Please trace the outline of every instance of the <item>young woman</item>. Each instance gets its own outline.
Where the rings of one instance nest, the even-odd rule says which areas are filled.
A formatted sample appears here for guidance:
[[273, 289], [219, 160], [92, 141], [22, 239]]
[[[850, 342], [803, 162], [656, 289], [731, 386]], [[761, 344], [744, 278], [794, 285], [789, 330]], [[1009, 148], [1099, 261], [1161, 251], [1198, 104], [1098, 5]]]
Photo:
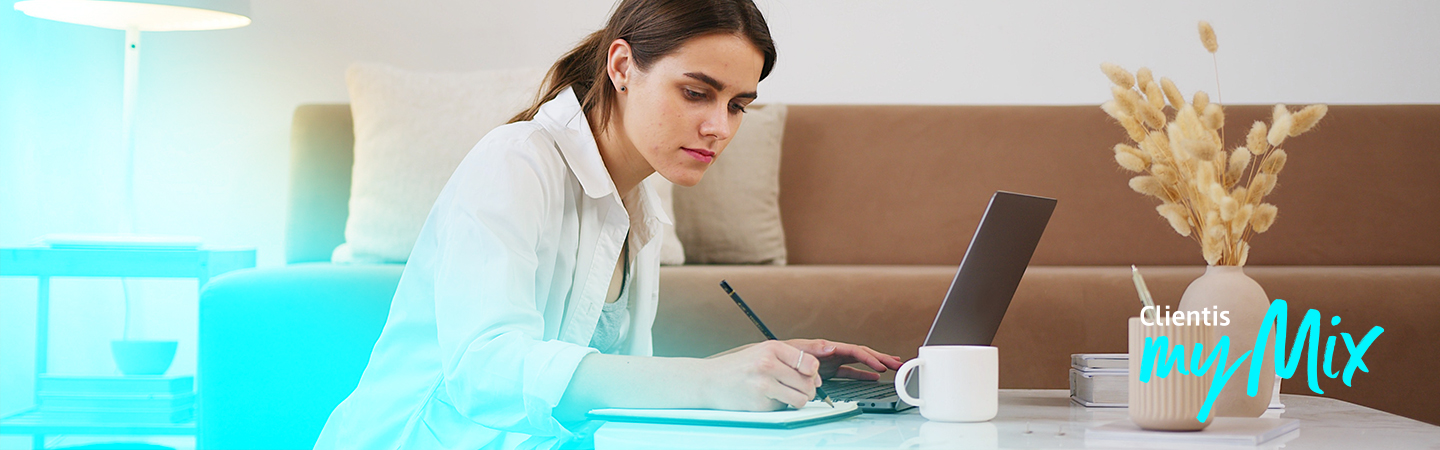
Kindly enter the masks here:
[[741, 347], [706, 359], [652, 357], [651, 329], [658, 303], [660, 224], [669, 223], [654, 194], [640, 182], [655, 171], [676, 184], [693, 187], [725, 150], [777, 55], [763, 17], [750, 0], [623, 0], [607, 24], [552, 66], [536, 105], [484, 137], [464, 159], [438, 197], [404, 270], [387, 322], [356, 390], [332, 413], [315, 448], [434, 448], [457, 449], [547, 447], [571, 438], [570, 426], [595, 407], [773, 410], [807, 403], [824, 377], [879, 378], [877, 374], [840, 365], [859, 362], [879, 371], [899, 368], [899, 359], [861, 346], [817, 340], [772, 341]]

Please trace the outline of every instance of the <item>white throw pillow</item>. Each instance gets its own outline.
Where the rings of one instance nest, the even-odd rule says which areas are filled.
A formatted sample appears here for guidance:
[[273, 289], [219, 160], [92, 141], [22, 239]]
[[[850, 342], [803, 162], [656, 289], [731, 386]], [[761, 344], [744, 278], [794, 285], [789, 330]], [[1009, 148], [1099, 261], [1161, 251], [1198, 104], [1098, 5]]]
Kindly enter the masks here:
[[345, 230], [346, 242], [335, 249], [331, 261], [347, 263], [405, 263], [437, 196], [464, 156], [484, 135], [530, 105], [546, 72], [542, 69], [487, 70], [463, 73], [429, 73], [409, 71], [378, 64], [353, 64], [346, 72], [355, 132], [354, 161], [348, 217]]
[[673, 194], [675, 228], [684, 249], [686, 262], [693, 264], [766, 264], [785, 265], [786, 249], [778, 202], [781, 147], [787, 111], [783, 103], [750, 107], [732, 140], [695, 187], [675, 187]]
[[[662, 224], [663, 229], [660, 265], [685, 265], [685, 253], [682, 245], [676, 233], [675, 226]], [[646, 178], [645, 183], [656, 192], [660, 200], [662, 208], [667, 216], [674, 222], [675, 216], [673, 205], [673, 184], [657, 173]]]

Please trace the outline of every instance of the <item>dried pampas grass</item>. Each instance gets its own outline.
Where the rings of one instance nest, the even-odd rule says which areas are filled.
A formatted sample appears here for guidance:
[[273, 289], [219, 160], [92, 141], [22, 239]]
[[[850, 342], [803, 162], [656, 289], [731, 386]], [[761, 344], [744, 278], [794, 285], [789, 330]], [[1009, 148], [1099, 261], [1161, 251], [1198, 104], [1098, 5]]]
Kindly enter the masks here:
[[1145, 99], [1157, 110], [1163, 110], [1166, 105], [1166, 98], [1162, 90], [1158, 84], [1152, 80], [1148, 80], [1140, 84], [1144, 87]]
[[1267, 136], [1267, 140], [1270, 145], [1278, 147], [1286, 137], [1289, 137], [1293, 127], [1293, 116], [1282, 103], [1275, 106], [1269, 132]]
[[1221, 107], [1217, 104], [1212, 103], [1206, 106], [1201, 114], [1201, 120], [1205, 127], [1212, 130], [1222, 130], [1224, 123], [1224, 115]]
[[1267, 139], [1268, 129], [1265, 123], [1257, 120], [1253, 125], [1247, 137], [1247, 148], [1255, 155], [1263, 155], [1270, 149]]
[[1135, 74], [1137, 87], [1143, 87], [1150, 83], [1154, 82], [1153, 73], [1148, 67], [1140, 67]]
[[1262, 233], [1268, 230], [1273, 224], [1278, 214], [1278, 208], [1272, 204], [1266, 203], [1256, 207], [1255, 212], [1251, 220], [1250, 224], [1256, 233]]
[[1115, 157], [1117, 162], [1124, 168], [1133, 172], [1144, 172], [1149, 168], [1148, 157], [1137, 149], [1125, 144], [1117, 144], [1115, 148]]
[[1116, 86], [1112, 86], [1112, 95], [1119, 108], [1120, 112], [1133, 116], [1138, 115], [1137, 112], [1143, 100], [1140, 93], [1132, 89], [1127, 89]]
[[1150, 167], [1151, 173], [1165, 186], [1177, 186], [1180, 182], [1179, 176], [1173, 166], [1162, 164], [1155, 164]]
[[1323, 118], [1328, 111], [1328, 107], [1324, 104], [1308, 105], [1307, 107], [1292, 115], [1292, 124], [1288, 134], [1292, 137], [1308, 131], [1316, 125], [1321, 118]]
[[1288, 157], [1286, 152], [1282, 149], [1277, 149], [1272, 152], [1263, 160], [1259, 169], [1262, 174], [1277, 175], [1283, 169]]
[[1245, 147], [1241, 147], [1234, 150], [1230, 155], [1227, 164], [1227, 168], [1225, 172], [1225, 185], [1232, 186], [1240, 180], [1245, 174], [1244, 170], [1248, 167], [1251, 157], [1250, 153]]
[[1102, 70], [1107, 77], [1118, 87], [1124, 89], [1129, 89], [1135, 86], [1135, 78], [1127, 71], [1114, 63], [1102, 63]]
[[1185, 105], [1184, 96], [1172, 80], [1162, 77], [1161, 82], [1162, 90], [1172, 107], [1178, 110]]
[[1261, 199], [1272, 192], [1277, 183], [1277, 177], [1273, 175], [1261, 173], [1254, 176], [1248, 186], [1249, 196], [1246, 203], [1258, 204]]
[[1166, 118], [1161, 109], [1149, 102], [1145, 102], [1138, 105], [1139, 114], [1143, 124], [1152, 129], [1158, 129], [1163, 128], [1166, 124]]
[[1218, 49], [1218, 43], [1216, 35], [1211, 25], [1206, 21], [1200, 21], [1198, 25], [1200, 35], [1202, 43], [1206, 50], [1210, 53], [1216, 53]]
[[1182, 236], [1189, 236], [1191, 232], [1190, 223], [1189, 209], [1179, 204], [1166, 202], [1156, 208], [1160, 215], [1165, 218], [1175, 231]]
[[1253, 216], [1255, 209], [1255, 205], [1245, 204], [1238, 209], [1231, 221], [1231, 227], [1230, 231], [1232, 235], [1238, 235], [1242, 234]]
[[1167, 201], [1174, 201], [1176, 200], [1154, 176], [1137, 176], [1130, 179], [1129, 186], [1136, 192], [1154, 197]]
[[[1292, 113], [1284, 104], [1275, 105], [1270, 122], [1258, 121], [1251, 126], [1242, 145], [1226, 150], [1224, 134], [1224, 109], [1220, 101], [1212, 102], [1208, 94], [1197, 90], [1189, 101], [1170, 78], [1156, 78], [1149, 68], [1142, 68], [1133, 74], [1113, 63], [1104, 63], [1100, 69], [1112, 83], [1112, 99], [1100, 107], [1124, 128], [1134, 145], [1125, 142], [1114, 146], [1114, 159], [1122, 169], [1136, 173], [1127, 183], [1133, 191], [1160, 200], [1155, 210], [1179, 234], [1197, 241], [1208, 264], [1243, 265], [1248, 259], [1251, 236], [1267, 231], [1274, 223], [1279, 208], [1263, 201], [1272, 192], [1289, 156], [1279, 145], [1314, 128], [1327, 112], [1325, 104], [1310, 105]], [[1219, 48], [1213, 28], [1207, 22], [1199, 22], [1201, 42], [1213, 56]], [[1174, 111], [1167, 115], [1167, 103]]]
[[1204, 91], [1197, 91], [1193, 97], [1192, 106], [1198, 111], [1203, 111], [1206, 107], [1210, 105], [1208, 93], [1207, 95]]

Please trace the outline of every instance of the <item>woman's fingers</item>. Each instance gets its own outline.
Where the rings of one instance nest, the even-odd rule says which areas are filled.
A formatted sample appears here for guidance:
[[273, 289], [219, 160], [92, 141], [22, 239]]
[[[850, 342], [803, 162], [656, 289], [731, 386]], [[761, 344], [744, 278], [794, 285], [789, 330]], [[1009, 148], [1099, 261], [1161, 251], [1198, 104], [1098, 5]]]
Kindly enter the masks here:
[[837, 371], [836, 377], [860, 380], [874, 381], [880, 379], [880, 374], [875, 372], [867, 371], [847, 366], [840, 366]]
[[773, 380], [769, 385], [766, 395], [775, 400], [799, 408], [814, 397], [814, 392], [819, 380], [818, 376], [819, 360], [788, 344], [776, 341], [764, 344], [764, 349], [770, 353], [771, 363], [764, 366], [768, 369], [763, 375]]
[[878, 371], [895, 370], [905, 362], [900, 358], [871, 349], [867, 346], [836, 342], [819, 339], [814, 340], [800, 339], [785, 341], [792, 346], [799, 348], [828, 362], [833, 359], [841, 360], [840, 364], [845, 364], [857, 362], [863, 363]]
[[842, 359], [842, 364], [853, 362], [861, 363], [866, 365], [877, 371], [884, 371], [891, 367], [879, 358], [889, 356], [873, 351], [867, 347], [850, 344], [838, 344], [831, 357], [837, 357]]
[[787, 342], [777, 341], [768, 341], [767, 344], [776, 357], [797, 372], [806, 376], [814, 376], [818, 374], [821, 364], [818, 358], [803, 350], [794, 346]]
[[819, 359], [787, 343], [779, 341], [769, 341], [763, 344], [766, 351], [770, 352], [775, 361], [773, 376], [787, 386], [800, 390], [817, 385], [819, 372], [821, 365]]
[[781, 392], [787, 391], [794, 395], [787, 395], [783, 397], [772, 396], [770, 397], [795, 407], [799, 408], [804, 406], [804, 404], [815, 397], [815, 388], [814, 377], [802, 376], [796, 373], [782, 375], [776, 378]]
[[853, 363], [862, 363], [879, 372], [883, 372], [887, 370], [897, 370], [904, 362], [901, 358], [874, 350], [867, 346], [836, 342], [820, 339], [791, 339], [783, 342], [819, 358], [823, 369], [827, 374], [837, 366]]
[[904, 361], [897, 357], [873, 350], [867, 347], [863, 348], [869, 352], [887, 368], [891, 370], [897, 370], [902, 365]]
[[804, 407], [814, 395], [807, 396], [803, 393], [792, 388], [779, 383], [775, 383], [766, 395], [771, 399], [781, 403], [781, 407], [786, 406], [790, 406], [799, 409]]

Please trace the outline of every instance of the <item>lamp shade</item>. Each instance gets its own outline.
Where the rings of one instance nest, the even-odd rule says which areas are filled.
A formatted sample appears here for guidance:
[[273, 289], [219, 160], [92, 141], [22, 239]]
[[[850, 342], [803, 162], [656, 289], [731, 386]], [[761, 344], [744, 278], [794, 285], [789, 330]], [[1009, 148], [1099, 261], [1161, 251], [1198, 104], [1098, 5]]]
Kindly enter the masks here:
[[112, 29], [146, 31], [180, 31], [224, 29], [242, 27], [250, 24], [248, 0], [144, 0], [122, 1], [82, 0], [27, 0], [16, 2], [14, 8], [32, 17]]

